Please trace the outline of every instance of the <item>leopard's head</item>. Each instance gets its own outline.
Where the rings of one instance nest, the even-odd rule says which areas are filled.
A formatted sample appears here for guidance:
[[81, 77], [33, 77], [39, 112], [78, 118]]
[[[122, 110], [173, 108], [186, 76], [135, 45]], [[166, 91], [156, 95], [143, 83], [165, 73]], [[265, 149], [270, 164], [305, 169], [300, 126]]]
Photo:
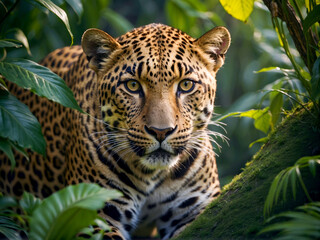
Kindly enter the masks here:
[[115, 153], [127, 162], [131, 162], [149, 169], [162, 168], [169, 168], [175, 165], [183, 154], [187, 155], [195, 148], [201, 148], [203, 139], [207, 137], [205, 130], [214, 108], [214, 101], [216, 89], [216, 73], [224, 62], [224, 56], [230, 44], [230, 35], [225, 27], [215, 27], [198, 39], [194, 39], [181, 31], [162, 24], [151, 24], [133, 30], [116, 39], [99, 29], [90, 29], [85, 32], [82, 39], [82, 46], [89, 62], [89, 67], [93, 69], [97, 75], [99, 90], [99, 98], [101, 109], [101, 117], [105, 125], [105, 132], [101, 142], [108, 151]]

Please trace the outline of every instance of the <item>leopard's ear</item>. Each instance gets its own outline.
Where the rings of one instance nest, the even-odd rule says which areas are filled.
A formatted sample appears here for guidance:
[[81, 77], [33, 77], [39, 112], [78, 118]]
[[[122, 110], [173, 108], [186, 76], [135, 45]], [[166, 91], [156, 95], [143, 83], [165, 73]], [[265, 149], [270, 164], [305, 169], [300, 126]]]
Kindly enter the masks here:
[[103, 63], [106, 63], [111, 56], [114, 51], [120, 48], [120, 45], [115, 39], [105, 32], [101, 30], [92, 28], [85, 31], [82, 37], [82, 46], [83, 50], [86, 55], [89, 62], [89, 67], [93, 69], [93, 70], [97, 72], [102, 69]]
[[195, 43], [202, 49], [205, 54], [209, 54], [204, 58], [208, 58], [208, 62], [213, 64], [213, 70], [216, 72], [223, 65], [224, 61], [224, 56], [230, 46], [231, 38], [229, 31], [224, 27], [216, 27], [206, 33], [196, 40]]

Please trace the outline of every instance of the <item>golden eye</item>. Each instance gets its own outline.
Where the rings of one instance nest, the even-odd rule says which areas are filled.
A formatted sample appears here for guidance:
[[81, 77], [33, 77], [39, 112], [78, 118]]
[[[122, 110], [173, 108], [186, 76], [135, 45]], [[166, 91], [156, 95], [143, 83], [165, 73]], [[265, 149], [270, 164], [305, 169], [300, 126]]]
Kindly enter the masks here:
[[191, 92], [194, 88], [195, 84], [194, 81], [186, 79], [187, 80], [182, 80], [179, 84], [179, 90], [182, 92], [186, 93]]
[[141, 90], [141, 86], [139, 82], [135, 80], [128, 80], [125, 84], [126, 87], [128, 91], [133, 93], [137, 93]]

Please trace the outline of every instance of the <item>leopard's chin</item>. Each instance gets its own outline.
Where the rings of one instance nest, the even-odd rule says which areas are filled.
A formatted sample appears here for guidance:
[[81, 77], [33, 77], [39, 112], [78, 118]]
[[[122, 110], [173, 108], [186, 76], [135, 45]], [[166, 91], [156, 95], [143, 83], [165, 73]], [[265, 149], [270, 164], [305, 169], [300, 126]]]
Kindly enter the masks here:
[[141, 163], [148, 168], [155, 169], [168, 169], [172, 167], [178, 162], [179, 158], [179, 154], [173, 154], [160, 148], [152, 152], [141, 157]]

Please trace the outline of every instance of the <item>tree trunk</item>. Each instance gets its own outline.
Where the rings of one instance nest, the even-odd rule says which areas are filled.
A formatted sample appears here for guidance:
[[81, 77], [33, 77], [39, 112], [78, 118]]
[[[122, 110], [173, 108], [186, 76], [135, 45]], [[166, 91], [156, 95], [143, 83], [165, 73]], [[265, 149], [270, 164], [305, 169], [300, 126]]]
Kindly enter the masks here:
[[[241, 174], [237, 175], [230, 184], [224, 187], [221, 195], [208, 207], [204, 213], [200, 216], [175, 239], [193, 239], [268, 239], [273, 236], [267, 235], [256, 235], [265, 226], [263, 213], [264, 203], [274, 177], [282, 170], [293, 165], [300, 158], [304, 156], [311, 156], [320, 154], [320, 134], [319, 119], [316, 120], [312, 115], [303, 109], [298, 109], [284, 120], [274, 132], [270, 134], [269, 139], [262, 147], [261, 149], [246, 166]], [[287, 201], [278, 203], [273, 213], [291, 209], [305, 203], [306, 199], [303, 192], [298, 190], [297, 199], [293, 200], [290, 184], [289, 182], [287, 194]], [[313, 200], [320, 200], [320, 182], [319, 171], [314, 179], [307, 168], [303, 175], [304, 180], [309, 179], [306, 184], [312, 195]], [[300, 187], [299, 183], [296, 184]]]

